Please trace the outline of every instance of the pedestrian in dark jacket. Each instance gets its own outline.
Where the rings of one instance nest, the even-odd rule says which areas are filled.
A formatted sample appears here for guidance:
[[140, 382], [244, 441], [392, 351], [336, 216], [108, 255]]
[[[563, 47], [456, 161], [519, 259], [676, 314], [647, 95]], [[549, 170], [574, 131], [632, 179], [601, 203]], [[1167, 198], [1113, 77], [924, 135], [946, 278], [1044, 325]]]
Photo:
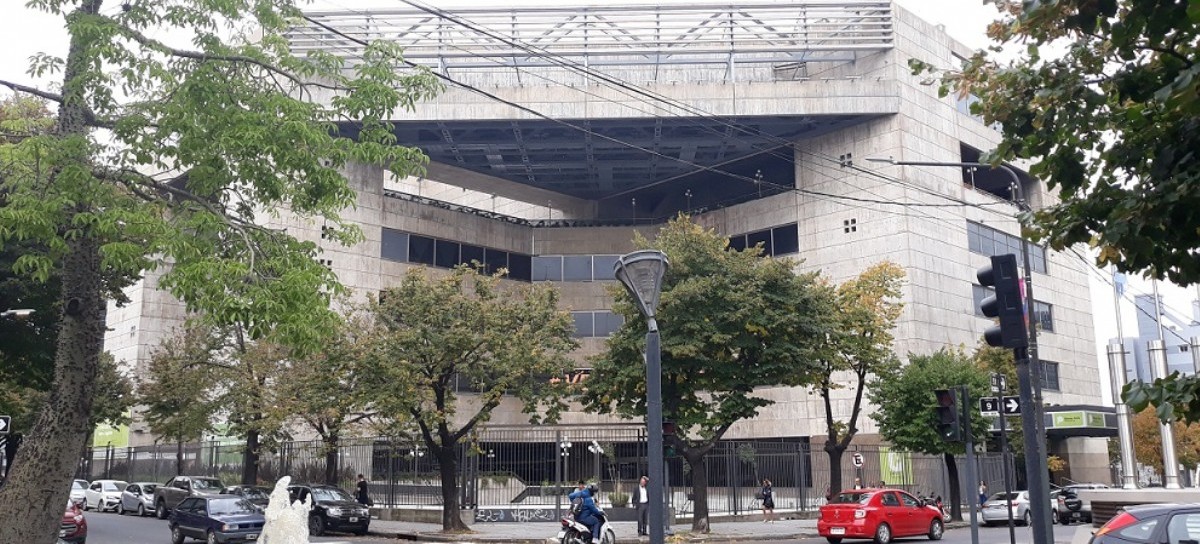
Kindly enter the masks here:
[[358, 474], [358, 480], [356, 486], [356, 499], [358, 503], [367, 506], [371, 506], [372, 502], [369, 496], [368, 488], [368, 484], [363, 474]]
[[774, 517], [773, 510], [775, 506], [773, 500], [773, 488], [770, 480], [764, 478], [762, 481], [762, 488], [760, 492], [762, 502], [763, 520], [766, 523], [774, 523]]

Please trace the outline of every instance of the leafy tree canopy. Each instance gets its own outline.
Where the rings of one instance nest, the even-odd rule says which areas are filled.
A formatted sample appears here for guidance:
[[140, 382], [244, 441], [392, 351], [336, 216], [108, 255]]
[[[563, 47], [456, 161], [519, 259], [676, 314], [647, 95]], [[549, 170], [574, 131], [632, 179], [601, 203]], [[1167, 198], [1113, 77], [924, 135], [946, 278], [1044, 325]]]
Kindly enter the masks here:
[[[1161, 423], [1152, 409], [1146, 408], [1135, 414], [1133, 418], [1133, 437], [1135, 456], [1139, 464], [1151, 467], [1162, 475], [1163, 469]], [[1172, 425], [1176, 453], [1178, 462], [1189, 470], [1195, 470], [1200, 463], [1200, 424], [1186, 424], [1176, 421]]]
[[[1001, 126], [1005, 137], [987, 160], [1030, 159], [1032, 174], [1060, 190], [1062, 201], [1037, 211], [1026, 225], [1058, 250], [1083, 242], [1099, 250], [1099, 264], [1114, 264], [1123, 271], [1143, 272], [1184, 285], [1200, 281], [1200, 159], [1195, 150], [1200, 149], [1200, 3], [1186, 0], [1067, 0], [1045, 1], [992, 0], [1005, 15], [988, 28], [995, 45], [972, 56], [959, 71], [946, 73], [943, 89], [979, 97], [972, 111]], [[1011, 61], [996, 60], [1000, 48], [1024, 52]], [[911, 61], [918, 70], [928, 66]], [[1057, 53], [1043, 56], [1043, 48]]]
[[[961, 351], [943, 349], [931, 355], [910, 355], [908, 364], [896, 375], [877, 378], [871, 385], [869, 396], [878, 409], [871, 417], [878, 425], [881, 436], [896, 447], [910, 451], [931, 454], [963, 454], [963, 444], [946, 442], [937, 433], [934, 390], [966, 384], [973, 399], [990, 396], [990, 378], [988, 373], [977, 366], [971, 357]], [[986, 436], [991, 423], [976, 410], [970, 409], [973, 436]]]

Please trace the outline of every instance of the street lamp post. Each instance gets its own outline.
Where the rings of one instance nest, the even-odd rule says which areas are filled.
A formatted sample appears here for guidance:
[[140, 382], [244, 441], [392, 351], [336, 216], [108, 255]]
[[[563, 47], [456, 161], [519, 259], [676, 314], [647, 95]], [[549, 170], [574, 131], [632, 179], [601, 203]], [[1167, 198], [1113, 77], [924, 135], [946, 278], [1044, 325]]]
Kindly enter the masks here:
[[[1016, 358], [1018, 382], [1018, 391], [1022, 405], [1021, 418], [1025, 431], [1026, 468], [1030, 494], [1031, 504], [1049, 504], [1049, 482], [1045, 451], [1045, 429], [1043, 404], [1040, 380], [1042, 375], [1037, 346], [1037, 320], [1033, 289], [1031, 260], [1028, 242], [1022, 237], [1021, 247], [1025, 282], [1025, 304], [1029, 315], [1028, 348], [1018, 351]], [[1022, 211], [1027, 212], [1031, 210], [1017, 172], [1007, 165], [972, 162], [901, 161], [892, 159], [868, 158], [868, 161], [904, 166], [965, 167], [984, 167], [1002, 170], [1011, 177], [1017, 206]], [[1053, 529], [1049, 516], [1044, 514], [1034, 516], [1036, 528], [1033, 534], [1034, 544], [1053, 544]]]
[[626, 288], [647, 320], [648, 331], [646, 337], [646, 360], [647, 410], [646, 423], [648, 435], [648, 454], [650, 481], [648, 493], [649, 505], [648, 519], [650, 544], [663, 544], [665, 536], [664, 513], [664, 458], [662, 416], [661, 370], [661, 351], [658, 328], [655, 315], [661, 293], [663, 278], [669, 264], [665, 254], [656, 250], [641, 250], [622, 256], [614, 265], [614, 275]]

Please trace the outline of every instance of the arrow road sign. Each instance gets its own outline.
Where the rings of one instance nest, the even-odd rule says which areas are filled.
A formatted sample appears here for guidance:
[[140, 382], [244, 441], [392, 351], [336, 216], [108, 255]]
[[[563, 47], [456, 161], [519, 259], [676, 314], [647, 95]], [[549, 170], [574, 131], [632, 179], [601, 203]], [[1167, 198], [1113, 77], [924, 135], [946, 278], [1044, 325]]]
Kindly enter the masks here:
[[996, 397], [984, 397], [979, 399], [979, 409], [982, 414], [999, 414], [999, 399]]
[[5, 415], [0, 416], [0, 435], [8, 434], [11, 426], [11, 416]]
[[1019, 397], [1015, 396], [1004, 396], [1002, 406], [1004, 415], [1017, 415], [1021, 413], [1021, 406]]

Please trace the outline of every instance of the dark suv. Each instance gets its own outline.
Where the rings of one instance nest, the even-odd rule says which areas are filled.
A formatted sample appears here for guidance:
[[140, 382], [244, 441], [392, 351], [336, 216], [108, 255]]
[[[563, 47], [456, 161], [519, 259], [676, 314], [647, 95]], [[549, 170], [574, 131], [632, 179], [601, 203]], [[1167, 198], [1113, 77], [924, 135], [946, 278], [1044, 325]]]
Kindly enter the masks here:
[[356, 502], [350, 494], [343, 490], [334, 486], [324, 485], [294, 484], [288, 487], [291, 501], [304, 501], [307, 497], [312, 497], [312, 508], [309, 519], [309, 531], [311, 536], [321, 536], [328, 530], [353, 533], [359, 535], [367, 534], [370, 518], [369, 509]]

